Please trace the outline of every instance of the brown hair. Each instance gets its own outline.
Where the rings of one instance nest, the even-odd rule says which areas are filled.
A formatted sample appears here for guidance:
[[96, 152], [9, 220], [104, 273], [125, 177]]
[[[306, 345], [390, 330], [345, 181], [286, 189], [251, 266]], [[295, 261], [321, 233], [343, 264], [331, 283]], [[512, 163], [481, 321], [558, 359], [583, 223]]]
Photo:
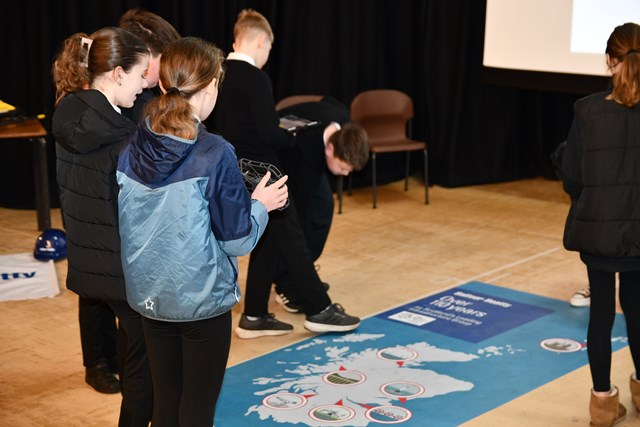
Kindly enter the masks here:
[[191, 97], [209, 85], [213, 79], [217, 77], [219, 85], [223, 75], [223, 52], [211, 43], [195, 37], [186, 37], [178, 40], [169, 46], [164, 52], [160, 61], [159, 82], [167, 92], [162, 96], [158, 97], [149, 102], [145, 108], [145, 115], [148, 119], [151, 129], [156, 133], [173, 135], [187, 139], [194, 139], [197, 134], [197, 127], [194, 121], [193, 111], [188, 101]]
[[[142, 57], [150, 53], [142, 41], [134, 35], [122, 29], [114, 27], [108, 27], [99, 30], [90, 36], [83, 33], [77, 33], [65, 40], [63, 48], [54, 61], [52, 69], [53, 78], [56, 89], [56, 105], [69, 93], [89, 87], [97, 76], [110, 71], [119, 66], [127, 73]], [[90, 46], [82, 41], [84, 37], [92, 40]]]
[[640, 103], [640, 25], [633, 23], [626, 23], [615, 28], [607, 42], [606, 52], [609, 57], [609, 68], [617, 67], [616, 71], [613, 75], [613, 88], [611, 96], [615, 101], [628, 107], [632, 107]]
[[154, 57], [156, 57], [160, 54], [173, 42], [180, 38], [179, 34], [171, 24], [161, 17], [153, 13], [140, 8], [135, 8], [127, 11], [120, 19], [119, 26], [137, 36], [143, 41]]
[[234, 26], [234, 39], [238, 40], [244, 37], [250, 36], [248, 37], [254, 36], [261, 32], [265, 33], [273, 44], [274, 39], [274, 35], [270, 25], [266, 18], [260, 13], [252, 9], [243, 9], [238, 15], [237, 20]]
[[335, 132], [330, 136], [329, 141], [334, 147], [334, 156], [352, 166], [356, 170], [361, 170], [367, 164], [369, 157], [369, 148], [368, 135], [362, 127], [354, 123], [347, 123], [339, 130]]

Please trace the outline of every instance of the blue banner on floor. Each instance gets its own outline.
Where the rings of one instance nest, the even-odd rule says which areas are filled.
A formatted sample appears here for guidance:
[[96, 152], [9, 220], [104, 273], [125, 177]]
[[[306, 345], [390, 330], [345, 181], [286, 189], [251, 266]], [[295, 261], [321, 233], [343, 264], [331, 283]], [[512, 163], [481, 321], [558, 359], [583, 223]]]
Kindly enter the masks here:
[[[587, 360], [585, 343], [588, 309], [573, 308], [566, 302], [477, 282], [472, 282], [402, 306], [368, 319], [353, 333], [320, 335], [235, 366], [228, 368], [216, 415], [216, 425], [242, 427], [295, 425], [302, 426], [369, 426], [391, 424], [406, 426], [456, 426], [486, 412], [586, 364]], [[614, 351], [627, 345], [623, 315], [616, 315], [612, 342]]]

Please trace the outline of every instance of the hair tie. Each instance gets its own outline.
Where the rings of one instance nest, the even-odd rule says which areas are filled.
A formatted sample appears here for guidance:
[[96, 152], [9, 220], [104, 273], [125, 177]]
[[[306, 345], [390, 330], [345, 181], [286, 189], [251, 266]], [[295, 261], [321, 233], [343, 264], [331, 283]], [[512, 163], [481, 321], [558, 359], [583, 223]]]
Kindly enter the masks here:
[[167, 96], [169, 94], [175, 93], [179, 95], [181, 94], [180, 89], [176, 87], [172, 87], [166, 92]]
[[629, 49], [626, 54], [627, 55], [634, 53], [640, 53], [640, 49], [632, 48], [634, 49]]
[[81, 65], [86, 68], [88, 67], [88, 61], [90, 48], [92, 44], [93, 40], [89, 38], [83, 37], [81, 37], [81, 48], [85, 48], [86, 52], [82, 61], [81, 60]]

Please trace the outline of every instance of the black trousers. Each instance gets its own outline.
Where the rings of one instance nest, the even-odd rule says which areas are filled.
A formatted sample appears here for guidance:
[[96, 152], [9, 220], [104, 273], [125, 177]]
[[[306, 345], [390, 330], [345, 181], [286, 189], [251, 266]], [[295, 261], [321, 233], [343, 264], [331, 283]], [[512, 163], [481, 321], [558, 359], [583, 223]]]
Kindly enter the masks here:
[[112, 367], [118, 367], [116, 338], [117, 332], [116, 318], [114, 313], [107, 303], [89, 298], [79, 297], [79, 324], [83, 363], [86, 368], [90, 368], [101, 362], [109, 364]]
[[294, 290], [306, 315], [315, 315], [330, 305], [331, 301], [315, 269], [311, 254], [294, 206], [294, 202], [291, 198], [289, 207], [281, 211], [276, 210], [269, 213], [269, 223], [260, 241], [251, 253], [249, 262], [246, 285], [244, 315], [262, 317], [268, 313], [268, 302], [272, 284], [275, 280], [279, 263], [282, 259], [294, 285]]
[[[334, 204], [333, 193], [327, 176], [323, 174], [320, 179], [318, 187], [312, 192], [307, 205], [303, 208], [298, 208], [297, 212], [299, 220], [307, 242], [311, 257], [314, 262], [321, 256], [329, 234], [332, 222], [334, 209]], [[286, 270], [286, 263], [281, 259], [278, 264], [275, 281], [278, 292], [285, 292], [290, 298], [293, 294], [297, 299], [291, 277]]]
[[153, 390], [142, 323], [142, 317], [125, 302], [120, 303], [110, 302], [109, 305], [118, 318], [119, 325], [126, 338], [123, 358], [124, 362], [121, 368], [120, 378], [122, 393], [122, 400], [118, 427], [147, 427], [152, 415], [153, 397]]
[[[610, 378], [612, 355], [611, 334], [615, 318], [616, 302], [616, 289], [615, 285], [616, 273], [598, 270], [591, 267], [587, 267], [591, 295], [590, 314], [587, 338], [587, 349], [594, 391], [610, 391], [611, 382]], [[640, 271], [619, 272], [619, 299], [626, 321], [628, 341], [636, 373], [640, 372]]]
[[231, 339], [231, 311], [219, 316], [204, 320], [183, 322], [166, 322], [143, 318], [143, 322], [155, 392], [154, 398], [153, 427], [212, 427], [216, 405], [222, 385], [228, 357]]

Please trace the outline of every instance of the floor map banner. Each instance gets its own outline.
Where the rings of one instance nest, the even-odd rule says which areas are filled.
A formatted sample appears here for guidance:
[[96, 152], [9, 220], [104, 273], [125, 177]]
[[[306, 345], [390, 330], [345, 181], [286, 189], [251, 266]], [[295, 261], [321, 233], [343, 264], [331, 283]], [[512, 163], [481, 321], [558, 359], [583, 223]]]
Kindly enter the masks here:
[[416, 302], [408, 304], [378, 316], [419, 327], [430, 331], [471, 342], [477, 343], [531, 321], [551, 313], [550, 309], [470, 290], [455, 288]]
[[[407, 426], [456, 426], [503, 404], [569, 372], [587, 364], [585, 337], [589, 310], [569, 307], [569, 303], [478, 282], [472, 282], [393, 309], [368, 319], [353, 333], [320, 335], [235, 366], [228, 368], [216, 415], [216, 424], [239, 426], [377, 426], [387, 424]], [[617, 315], [611, 342], [615, 351], [627, 345], [623, 316]], [[533, 371], [536, 375], [522, 375]]]

